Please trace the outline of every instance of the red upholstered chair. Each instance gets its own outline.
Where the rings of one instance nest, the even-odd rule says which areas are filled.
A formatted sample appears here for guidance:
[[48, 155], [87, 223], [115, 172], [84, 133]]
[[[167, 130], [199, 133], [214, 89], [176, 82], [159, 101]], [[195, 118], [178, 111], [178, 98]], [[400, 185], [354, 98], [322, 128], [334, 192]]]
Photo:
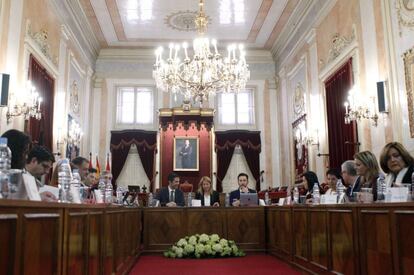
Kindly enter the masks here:
[[180, 184], [179, 189], [185, 193], [193, 192], [193, 185], [187, 181], [184, 181], [186, 182]]

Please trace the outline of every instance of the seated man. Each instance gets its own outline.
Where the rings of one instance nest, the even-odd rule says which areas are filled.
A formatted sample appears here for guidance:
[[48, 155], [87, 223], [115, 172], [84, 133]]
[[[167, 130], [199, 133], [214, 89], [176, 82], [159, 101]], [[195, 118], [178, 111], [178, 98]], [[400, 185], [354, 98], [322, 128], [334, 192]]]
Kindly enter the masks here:
[[168, 176], [168, 181], [169, 185], [167, 187], [163, 187], [158, 193], [156, 196], [156, 199], [159, 200], [161, 206], [173, 207], [178, 206], [185, 206], [184, 193], [180, 190], [178, 188], [180, 181], [180, 179], [178, 175], [174, 173], [170, 173]]
[[85, 180], [84, 184], [89, 187], [91, 187], [97, 184], [97, 179], [96, 175], [97, 171], [95, 168], [92, 168], [88, 169], [88, 174]]
[[85, 181], [89, 171], [89, 160], [85, 159], [87, 158], [79, 157], [77, 157], [72, 160], [71, 165], [72, 170], [77, 169], [81, 178], [82, 183], [85, 183]]
[[346, 190], [346, 194], [348, 198], [352, 198], [354, 192], [359, 192], [361, 187], [360, 181], [360, 177], [357, 174], [355, 166], [355, 162], [352, 160], [346, 160], [341, 166], [341, 173], [344, 183], [344, 184], [347, 188]]
[[[55, 159], [52, 153], [46, 148], [42, 146], [36, 146], [29, 152], [27, 162], [25, 166], [26, 171], [34, 177], [38, 187], [39, 188], [44, 185], [41, 181], [41, 176], [48, 174], [52, 166]], [[41, 193], [40, 192], [40, 196], [43, 201], [54, 201], [57, 199], [51, 192], [46, 191]]]
[[238, 181], [239, 189], [235, 190], [230, 193], [230, 203], [234, 206], [240, 206], [240, 193], [256, 193], [256, 191], [248, 188], [248, 175], [244, 173], [240, 173], [238, 176]]

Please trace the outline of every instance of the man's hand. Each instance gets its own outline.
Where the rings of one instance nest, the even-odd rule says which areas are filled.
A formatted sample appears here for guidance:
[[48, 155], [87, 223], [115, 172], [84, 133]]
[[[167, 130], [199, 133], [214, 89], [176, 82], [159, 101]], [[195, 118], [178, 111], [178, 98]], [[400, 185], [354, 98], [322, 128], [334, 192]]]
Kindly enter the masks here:
[[213, 207], [219, 207], [219, 203], [217, 202], [216, 201], [213, 205]]
[[165, 204], [167, 205], [165, 206], [170, 207], [175, 207], [178, 205], [174, 202], [170, 202]]
[[240, 206], [240, 200], [237, 200], [233, 201], [232, 205], [236, 207]]
[[57, 200], [57, 199], [52, 193], [48, 191], [43, 191], [45, 192], [40, 193], [41, 200], [43, 201], [52, 202], [56, 202]]
[[248, 187], [244, 186], [241, 186], [240, 189], [242, 193], [248, 193], [249, 192]]

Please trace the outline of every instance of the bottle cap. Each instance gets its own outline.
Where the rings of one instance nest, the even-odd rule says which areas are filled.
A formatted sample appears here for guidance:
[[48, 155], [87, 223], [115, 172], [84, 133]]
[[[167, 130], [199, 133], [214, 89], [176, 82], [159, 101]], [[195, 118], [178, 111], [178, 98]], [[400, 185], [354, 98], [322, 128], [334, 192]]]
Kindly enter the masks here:
[[5, 137], [0, 137], [0, 144], [6, 144], [7, 146], [8, 139]]

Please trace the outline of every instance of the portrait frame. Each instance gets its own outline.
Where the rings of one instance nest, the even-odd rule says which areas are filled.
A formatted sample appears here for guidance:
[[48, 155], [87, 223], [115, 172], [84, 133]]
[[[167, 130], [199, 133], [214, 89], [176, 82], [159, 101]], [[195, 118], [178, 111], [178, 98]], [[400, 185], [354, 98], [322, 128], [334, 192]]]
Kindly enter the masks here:
[[404, 64], [405, 80], [407, 97], [408, 109], [409, 124], [410, 134], [411, 138], [414, 138], [414, 48], [410, 48], [403, 56]]
[[[179, 136], [174, 137], [173, 152], [173, 171], [199, 171], [199, 137], [194, 137]], [[189, 142], [189, 146], [185, 148], [186, 140], [190, 141]]]

